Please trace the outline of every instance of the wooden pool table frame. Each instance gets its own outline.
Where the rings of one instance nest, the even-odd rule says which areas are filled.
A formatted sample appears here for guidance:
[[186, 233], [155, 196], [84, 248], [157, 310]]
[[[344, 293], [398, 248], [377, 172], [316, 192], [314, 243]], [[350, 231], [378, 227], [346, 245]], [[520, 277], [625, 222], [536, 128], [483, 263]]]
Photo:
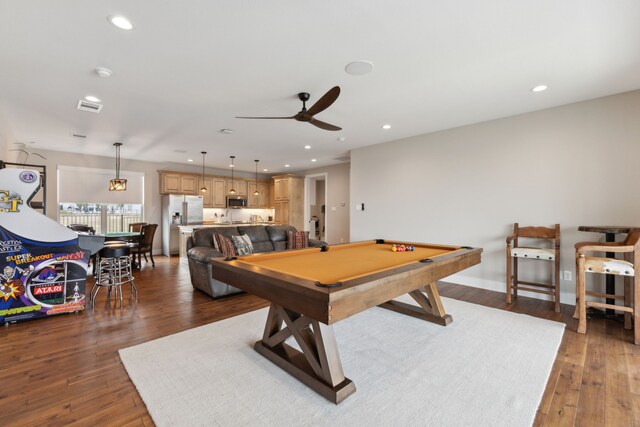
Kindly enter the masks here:
[[[314, 281], [260, 267], [251, 263], [251, 257], [260, 257], [261, 254], [249, 255], [237, 260], [212, 259], [212, 277], [272, 302], [262, 338], [254, 344], [255, 350], [329, 400], [337, 404], [355, 392], [355, 384], [344, 375], [332, 324], [371, 307], [378, 306], [445, 326], [452, 321], [452, 317], [446, 313], [436, 286], [436, 281], [479, 263], [482, 249], [466, 247], [409, 243], [414, 245], [449, 250], [424, 262], [416, 262], [343, 281], [339, 287], [320, 287]], [[420, 306], [416, 306], [392, 300], [402, 294], [409, 294]], [[283, 342], [292, 335], [302, 350], [298, 350]], [[377, 240], [372, 242], [407, 244], [403, 242]], [[320, 252], [319, 247], [300, 250]], [[285, 251], [282, 256], [291, 255], [291, 251]]]

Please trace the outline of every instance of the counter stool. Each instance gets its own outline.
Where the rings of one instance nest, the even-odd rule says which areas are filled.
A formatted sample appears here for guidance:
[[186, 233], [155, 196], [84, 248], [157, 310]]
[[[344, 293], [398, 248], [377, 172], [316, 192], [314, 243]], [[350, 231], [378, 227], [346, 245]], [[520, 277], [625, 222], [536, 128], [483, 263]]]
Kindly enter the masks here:
[[132, 274], [131, 261], [131, 247], [127, 244], [120, 244], [118, 245], [107, 245], [98, 252], [97, 273], [94, 285], [91, 290], [90, 297], [92, 304], [92, 309], [95, 305], [95, 299], [101, 287], [108, 287], [108, 299], [110, 299], [111, 289], [115, 289], [115, 297], [120, 299], [120, 308], [123, 308], [122, 284], [130, 283], [132, 295], [135, 295], [136, 303], [138, 300], [138, 294], [137, 289], [134, 283], [134, 278]]
[[[506, 303], [511, 303], [512, 297], [516, 298], [519, 291], [524, 291], [540, 293], [551, 296], [555, 312], [560, 313], [560, 291], [559, 287], [560, 259], [560, 225], [556, 224], [552, 227], [544, 227], [532, 226], [522, 227], [515, 223], [513, 233], [506, 240], [506, 261], [507, 265], [506, 272]], [[520, 280], [519, 275], [519, 259], [524, 259], [546, 261], [550, 263], [552, 280], [548, 283], [544, 283]], [[529, 247], [522, 244], [524, 238], [537, 243], [547, 241], [549, 247]]]

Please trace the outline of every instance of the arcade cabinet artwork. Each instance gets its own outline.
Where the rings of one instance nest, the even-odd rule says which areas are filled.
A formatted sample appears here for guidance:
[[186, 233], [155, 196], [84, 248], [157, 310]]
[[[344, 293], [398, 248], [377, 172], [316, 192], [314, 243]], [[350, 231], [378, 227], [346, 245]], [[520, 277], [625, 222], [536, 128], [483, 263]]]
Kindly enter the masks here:
[[89, 253], [78, 246], [78, 235], [72, 230], [33, 210], [27, 203], [39, 189], [39, 173], [33, 170], [8, 168], [0, 170], [0, 324], [32, 319], [56, 314], [83, 310], [85, 305], [85, 284]]

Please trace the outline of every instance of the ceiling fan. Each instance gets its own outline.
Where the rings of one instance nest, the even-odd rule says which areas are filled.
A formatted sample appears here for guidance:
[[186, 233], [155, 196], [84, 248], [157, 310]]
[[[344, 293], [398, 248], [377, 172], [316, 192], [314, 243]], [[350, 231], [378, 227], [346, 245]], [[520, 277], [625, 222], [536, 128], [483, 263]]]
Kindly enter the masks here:
[[304, 92], [298, 93], [298, 97], [303, 103], [302, 110], [293, 116], [287, 117], [237, 117], [235, 118], [248, 119], [294, 119], [301, 122], [307, 122], [321, 129], [332, 131], [338, 131], [343, 129], [334, 125], [315, 119], [314, 116], [329, 107], [338, 97], [340, 93], [340, 86], [335, 86], [326, 93], [312, 106], [307, 111], [306, 104], [310, 97], [309, 93]]

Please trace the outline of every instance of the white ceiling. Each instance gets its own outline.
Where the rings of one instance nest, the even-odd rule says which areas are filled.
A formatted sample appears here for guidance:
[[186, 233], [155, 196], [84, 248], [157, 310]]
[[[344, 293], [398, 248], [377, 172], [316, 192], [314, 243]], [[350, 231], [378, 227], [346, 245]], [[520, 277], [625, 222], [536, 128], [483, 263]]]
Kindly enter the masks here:
[[[265, 1], [174, 1], [0, 0], [0, 137], [6, 144], [27, 143], [30, 150], [47, 149], [114, 156], [113, 141], [123, 141], [122, 158], [187, 163], [187, 158], [195, 159], [194, 169], [201, 164], [200, 150], [208, 151], [206, 166], [224, 168], [235, 154], [237, 170], [254, 171], [254, 158], [271, 173], [330, 165], [355, 148], [640, 88], [640, 2], [636, 0], [554, 0], [520, 1], [507, 0], [407, 1], [356, 0], [328, 1], [281, 0]], [[296, 94], [305, 90], [312, 95], [307, 108], [335, 84], [343, 90], [337, 101], [316, 118], [343, 127], [336, 133], [292, 120], [239, 120], [235, 116], [291, 116], [301, 109]], [[102, 99], [104, 107], [100, 115], [76, 110], [77, 101], [89, 93]], [[366, 59], [376, 64], [373, 73], [354, 77], [343, 71], [347, 63]], [[120, 31], [106, 20], [112, 14], [126, 15], [135, 25], [133, 31]], [[114, 71], [110, 78], [100, 78], [93, 70], [101, 65]], [[529, 89], [542, 82], [550, 87], [546, 92], [534, 93]], [[230, 136], [218, 133], [223, 127], [235, 130]], [[85, 134], [87, 139], [73, 138], [72, 133]], [[390, 130], [380, 129], [385, 122], [393, 125]]]

